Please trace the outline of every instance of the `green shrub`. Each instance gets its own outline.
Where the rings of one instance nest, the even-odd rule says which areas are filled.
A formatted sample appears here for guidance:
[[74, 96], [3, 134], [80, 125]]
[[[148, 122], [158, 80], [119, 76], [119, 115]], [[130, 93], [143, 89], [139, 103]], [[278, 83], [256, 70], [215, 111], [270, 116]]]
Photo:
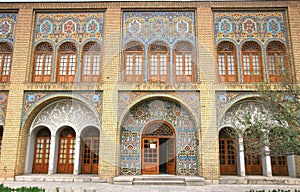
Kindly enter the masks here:
[[3, 192], [45, 192], [45, 189], [43, 189], [36, 187], [28, 187], [30, 188], [26, 187], [16, 188], [17, 189], [3, 186], [3, 184], [1, 184], [0, 187], [0, 191]]

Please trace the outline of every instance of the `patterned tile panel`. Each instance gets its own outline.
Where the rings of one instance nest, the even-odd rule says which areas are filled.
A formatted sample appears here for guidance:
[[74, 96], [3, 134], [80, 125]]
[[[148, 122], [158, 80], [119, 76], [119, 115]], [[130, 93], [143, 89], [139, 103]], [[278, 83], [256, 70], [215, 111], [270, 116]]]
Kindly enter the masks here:
[[233, 40], [238, 44], [239, 44], [244, 40], [248, 38], [254, 38], [263, 44], [270, 39], [274, 38], [279, 39], [286, 43], [287, 39], [287, 35], [285, 16], [285, 11], [222, 11], [215, 11], [214, 14], [215, 43], [216, 43], [220, 40], [228, 38], [228, 39]]
[[101, 121], [102, 113], [102, 92], [98, 91], [99, 92], [37, 92], [27, 91], [29, 92], [25, 92], [24, 96], [23, 113], [23, 117], [22, 122], [24, 119], [29, 113], [32, 110], [37, 106], [37, 103], [42, 100], [45, 100], [50, 97], [60, 96], [62, 95], [66, 96], [67, 95], [82, 99], [86, 101], [89, 106], [94, 106], [97, 111], [98, 112], [100, 121]]
[[194, 17], [194, 12], [124, 12], [123, 19], [123, 36], [124, 42], [130, 40], [140, 40], [146, 44], [148, 44], [151, 40], [155, 39], [162, 39], [166, 41], [171, 44], [178, 39], [188, 39], [193, 42], [195, 40]]
[[15, 31], [17, 19], [17, 13], [0, 13], [0, 40], [3, 40], [8, 41], [12, 44], [14, 43]]
[[[188, 92], [163, 92], [164, 94], [168, 94], [177, 98], [181, 101], [184, 101], [193, 111], [198, 118], [200, 118], [200, 93], [195, 91], [192, 91]], [[128, 107], [129, 107], [131, 103], [144, 96], [154, 94], [160, 92], [141, 92], [125, 91], [121, 91], [123, 92], [119, 92], [119, 108], [118, 113], [119, 111], [119, 116], [124, 113], [124, 110]]]
[[188, 176], [191, 175], [198, 175], [198, 144], [197, 140], [196, 127], [189, 113], [179, 104], [168, 100], [160, 99], [153, 99], [142, 102], [130, 109], [121, 125], [121, 142], [120, 149], [121, 153], [120, 166], [120, 171], [122, 175], [137, 175], [141, 174], [141, 149], [142, 133], [144, 126], [153, 121], [162, 120], [169, 122], [174, 127], [176, 136], [176, 174]]
[[66, 39], [70, 40], [74, 40], [79, 43], [81, 43], [91, 38], [95, 38], [103, 42], [104, 18], [104, 13], [100, 12], [83, 12], [81, 13], [37, 13], [36, 16], [34, 40], [36, 42], [40, 40], [48, 40], [56, 44], [61, 42], [61, 41]]
[[[0, 119], [1, 117], [0, 121], [3, 125], [4, 124], [6, 115], [7, 108], [8, 96], [8, 92], [0, 92], [0, 106], [1, 114], [2, 112]], [[4, 116], [2, 117], [2, 114]], [[5, 119], [1, 119], [3, 118], [4, 118]]]

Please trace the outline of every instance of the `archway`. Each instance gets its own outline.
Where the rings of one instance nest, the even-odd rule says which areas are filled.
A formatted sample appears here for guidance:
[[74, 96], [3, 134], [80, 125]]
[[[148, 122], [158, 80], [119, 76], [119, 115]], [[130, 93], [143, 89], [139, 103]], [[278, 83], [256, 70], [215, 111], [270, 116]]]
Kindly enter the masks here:
[[220, 174], [223, 175], [237, 175], [237, 168], [236, 149], [236, 140], [235, 136], [236, 134], [233, 128], [227, 127], [225, 127], [220, 130], [219, 135], [219, 150], [220, 170]]
[[50, 148], [51, 134], [50, 130], [47, 127], [41, 126], [38, 131], [35, 138], [34, 152], [34, 156], [33, 163], [32, 173], [44, 173], [44, 174], [48, 173], [49, 161]]
[[100, 133], [98, 129], [94, 127], [87, 127], [83, 132], [82, 136], [81, 137], [81, 173], [84, 174], [96, 174], [98, 173], [99, 153], [99, 144]]
[[176, 166], [175, 150], [175, 132], [171, 125], [163, 121], [152, 121], [144, 128], [142, 136], [142, 174], [161, 174], [165, 173], [174, 175]]
[[[194, 118], [186, 107], [175, 101], [167, 98], [157, 97], [141, 101], [132, 107], [131, 107], [124, 117], [122, 121], [120, 133], [120, 175], [139, 175], [143, 173], [143, 152], [142, 148], [150, 148], [150, 141], [154, 136], [149, 133], [144, 132], [148, 130], [149, 126], [160, 127], [157, 123], [158, 122], [168, 130], [173, 130], [172, 134], [167, 136], [170, 137], [176, 138], [176, 143], [174, 143], [174, 151], [175, 155], [174, 166], [169, 173], [185, 176], [194, 176], [199, 175], [198, 169], [199, 165], [199, 161], [198, 152], [199, 142]], [[163, 138], [156, 134], [156, 147], [159, 143], [159, 139], [161, 138], [161, 143], [166, 143], [168, 141], [172, 143], [170, 138], [163, 139]], [[160, 170], [163, 172], [164, 167], [158, 168], [157, 174]], [[149, 141], [143, 141], [144, 138], [149, 138]], [[165, 157], [161, 157], [162, 160]]]
[[73, 128], [68, 126], [66, 126], [62, 128], [59, 139], [58, 156], [58, 162], [57, 169], [57, 173], [65, 173], [72, 174], [73, 172], [74, 167], [75, 147], [75, 142], [76, 134]]

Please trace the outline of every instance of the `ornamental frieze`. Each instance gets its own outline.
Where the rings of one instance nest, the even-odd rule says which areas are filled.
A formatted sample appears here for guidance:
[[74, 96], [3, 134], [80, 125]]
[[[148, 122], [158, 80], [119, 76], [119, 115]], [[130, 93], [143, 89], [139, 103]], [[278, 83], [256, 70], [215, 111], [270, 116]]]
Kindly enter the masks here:
[[214, 11], [214, 22], [215, 40], [215, 44], [221, 40], [228, 39], [235, 41], [237, 45], [249, 38], [253, 38], [257, 40], [263, 44], [269, 40], [273, 38], [279, 39], [286, 43], [287, 39], [287, 35], [285, 16], [285, 11], [223, 11]]

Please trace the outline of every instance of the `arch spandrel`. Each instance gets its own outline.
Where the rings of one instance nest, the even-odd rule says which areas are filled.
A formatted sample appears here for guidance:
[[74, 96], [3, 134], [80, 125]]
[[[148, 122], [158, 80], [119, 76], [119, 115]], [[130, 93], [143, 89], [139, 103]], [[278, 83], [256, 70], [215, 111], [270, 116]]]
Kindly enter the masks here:
[[98, 123], [97, 117], [94, 115], [93, 111], [83, 104], [77, 101], [73, 100], [62, 100], [51, 104], [46, 107], [37, 115], [32, 124], [31, 129], [40, 125], [47, 125], [51, 130], [57, 129], [62, 126], [65, 125], [74, 125], [78, 131], [82, 129], [88, 125], [93, 125], [97, 127], [100, 127]]

